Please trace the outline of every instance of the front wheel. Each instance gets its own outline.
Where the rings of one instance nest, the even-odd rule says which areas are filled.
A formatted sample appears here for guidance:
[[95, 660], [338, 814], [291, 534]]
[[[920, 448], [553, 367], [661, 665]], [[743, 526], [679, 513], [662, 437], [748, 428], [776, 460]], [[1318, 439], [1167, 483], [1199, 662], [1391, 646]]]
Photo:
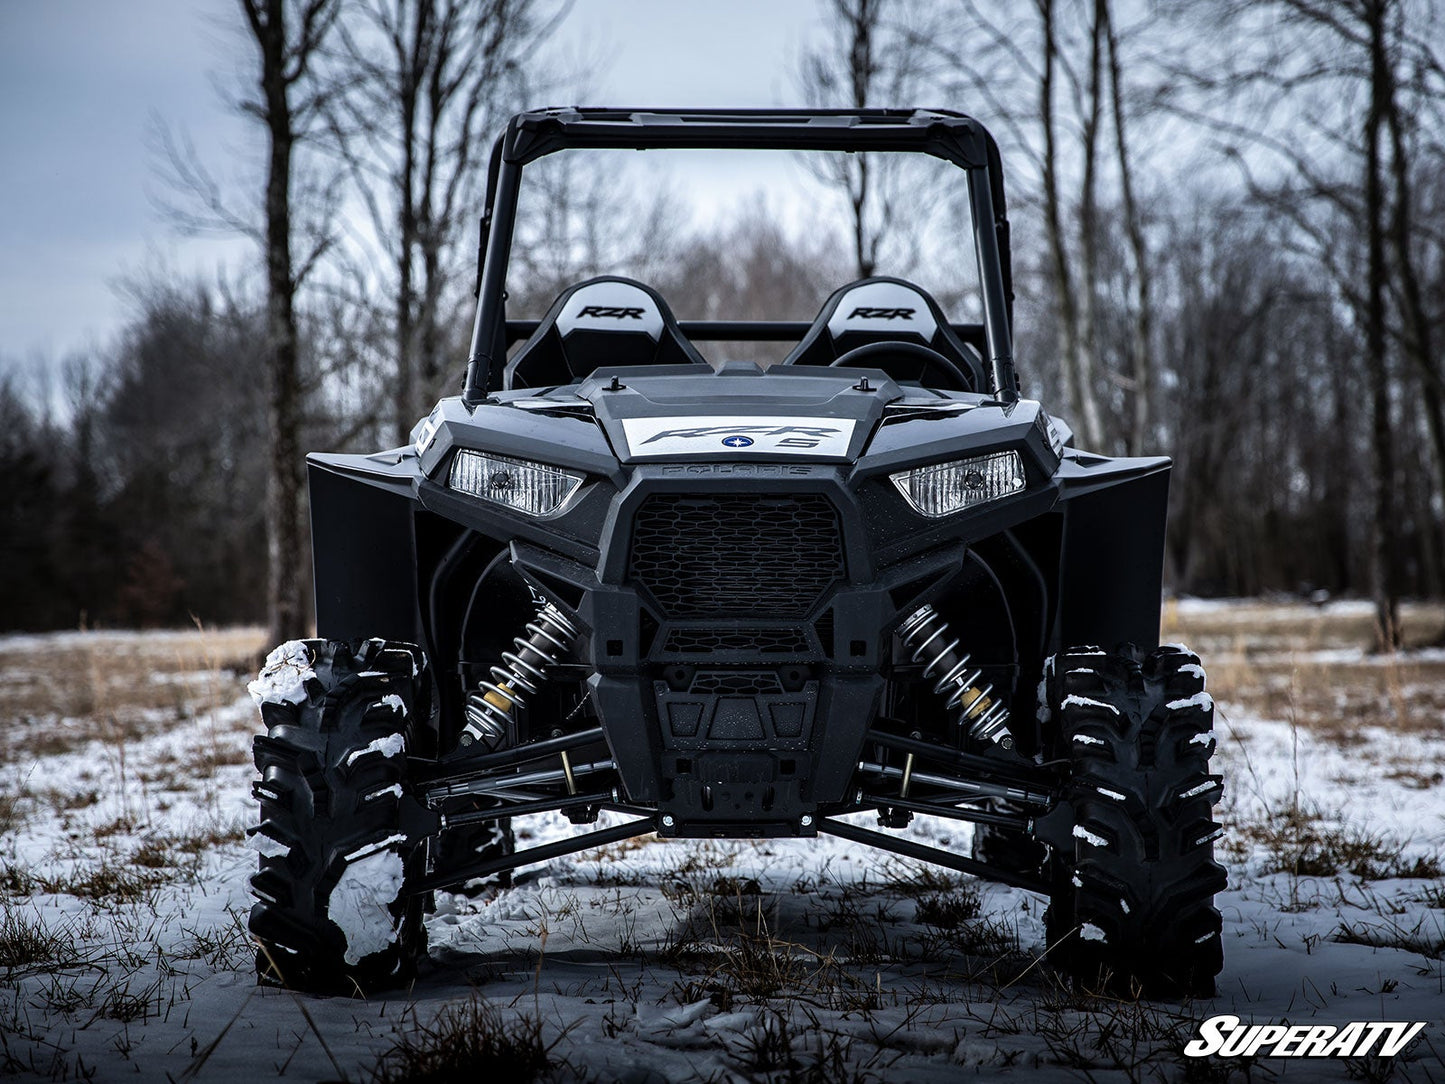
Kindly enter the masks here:
[[268, 730], [253, 742], [261, 823], [251, 831], [251, 845], [260, 852], [260, 868], [250, 881], [255, 898], [249, 925], [258, 942], [257, 969], [260, 982], [315, 992], [362, 994], [405, 983], [414, 973], [416, 960], [425, 950], [422, 897], [406, 891], [424, 863], [423, 847], [410, 845], [399, 824], [407, 753], [427, 712], [429, 680], [420, 648], [373, 639], [359, 642], [293, 641], [275, 649], [251, 689]]
[[1212, 818], [1212, 808], [1222, 795], [1222, 777], [1209, 774], [1209, 759], [1215, 749], [1214, 710], [1198, 657], [1180, 646], [1163, 646], [1143, 656], [1128, 646], [1113, 654], [1094, 648], [1076, 648], [1053, 657], [1045, 680], [1053, 754], [1070, 762], [1071, 847], [1056, 849], [1048, 864], [1052, 896], [1046, 922], [1052, 957], [1084, 982], [1156, 996], [1211, 995], [1222, 964], [1221, 919], [1213, 898], [1226, 884], [1225, 870], [1213, 859], [1214, 842], [1223, 830]]

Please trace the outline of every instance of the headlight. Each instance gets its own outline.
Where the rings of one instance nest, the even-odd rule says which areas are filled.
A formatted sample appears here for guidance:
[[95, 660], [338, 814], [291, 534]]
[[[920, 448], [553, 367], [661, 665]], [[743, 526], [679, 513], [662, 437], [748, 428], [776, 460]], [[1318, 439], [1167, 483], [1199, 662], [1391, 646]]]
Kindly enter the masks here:
[[1023, 490], [1026, 483], [1021, 457], [1017, 451], [1005, 451], [957, 461], [922, 467], [889, 476], [897, 489], [915, 510], [928, 517], [942, 517]]
[[462, 450], [457, 452], [450, 471], [449, 484], [451, 488], [535, 516], [545, 516], [560, 509], [582, 484], [583, 476], [538, 463], [491, 454]]

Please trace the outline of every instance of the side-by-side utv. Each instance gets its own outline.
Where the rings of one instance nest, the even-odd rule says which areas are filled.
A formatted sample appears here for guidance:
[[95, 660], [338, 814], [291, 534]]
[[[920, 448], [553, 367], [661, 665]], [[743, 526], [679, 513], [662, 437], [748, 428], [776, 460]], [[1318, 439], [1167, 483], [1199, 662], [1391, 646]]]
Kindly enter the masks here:
[[[368, 455], [312, 454], [309, 463], [318, 637], [279, 646], [252, 687], [268, 732], [256, 739], [259, 862], [251, 922], [263, 981], [349, 993], [404, 981], [424, 950], [429, 895], [569, 853], [649, 833], [678, 838], [836, 836], [1047, 895], [1048, 960], [1093, 981], [1103, 975], [1154, 993], [1207, 993], [1221, 965], [1215, 802], [1213, 709], [1199, 660], [1184, 647], [1158, 644], [1168, 458], [1110, 458], [1075, 448], [1069, 428], [1019, 392], [1013, 361], [1009, 237], [998, 148], [977, 120], [945, 111], [638, 111], [566, 108], [517, 114], [497, 141], [488, 182], [475, 331], [463, 394], [440, 401], [406, 446]], [[705, 148], [926, 154], [958, 166], [969, 200], [981, 322], [957, 323], [912, 282], [880, 276], [840, 285], [811, 322], [679, 321], [649, 285], [611, 275], [568, 287], [539, 321], [507, 320], [505, 283], [520, 185], [528, 163], [573, 148]], [[519, 850], [510, 827], [520, 816], [559, 812], [581, 826], [608, 812], [604, 827]], [[916, 815], [973, 823], [971, 854], [931, 847], [896, 834]], [[772, 365], [728, 360], [728, 341], [776, 343]]]

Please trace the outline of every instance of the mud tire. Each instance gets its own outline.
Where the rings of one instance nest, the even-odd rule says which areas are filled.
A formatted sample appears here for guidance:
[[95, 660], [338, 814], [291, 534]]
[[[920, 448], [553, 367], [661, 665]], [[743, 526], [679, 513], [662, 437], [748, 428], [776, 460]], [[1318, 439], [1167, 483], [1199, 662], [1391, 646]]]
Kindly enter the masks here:
[[1054, 657], [1045, 679], [1055, 755], [1072, 763], [1068, 796], [1073, 812], [1072, 847], [1054, 853], [1048, 864], [1052, 898], [1046, 918], [1051, 962], [1062, 965], [1087, 987], [1153, 997], [1210, 996], [1222, 964], [1221, 919], [1213, 899], [1226, 885], [1225, 871], [1214, 858], [1214, 842], [1223, 832], [1211, 814], [1222, 793], [1222, 778], [1209, 772], [1209, 760], [1215, 749], [1214, 710], [1198, 658], [1183, 647], [1166, 645], [1144, 655], [1127, 646], [1109, 654], [1095, 648], [1077, 648]]
[[[267, 732], [254, 739], [254, 760], [261, 777], [252, 787], [260, 806], [260, 822], [249, 833], [262, 858], [250, 885], [256, 898], [248, 924], [258, 943], [256, 962], [259, 982], [305, 991], [360, 996], [409, 982], [425, 949], [424, 897], [406, 892], [406, 884], [422, 874], [423, 847], [408, 845], [400, 826], [400, 799], [406, 783], [406, 753], [429, 709], [429, 680], [420, 648], [373, 639], [349, 643], [312, 640], [295, 642], [309, 655], [312, 674], [304, 680], [305, 699], [298, 703], [272, 697], [260, 705]], [[349, 946], [347, 933], [331, 916], [345, 907], [359, 946]], [[371, 909], [385, 910], [380, 926]], [[334, 894], [344, 878], [347, 886], [339, 897]], [[385, 899], [393, 882], [396, 897]]]

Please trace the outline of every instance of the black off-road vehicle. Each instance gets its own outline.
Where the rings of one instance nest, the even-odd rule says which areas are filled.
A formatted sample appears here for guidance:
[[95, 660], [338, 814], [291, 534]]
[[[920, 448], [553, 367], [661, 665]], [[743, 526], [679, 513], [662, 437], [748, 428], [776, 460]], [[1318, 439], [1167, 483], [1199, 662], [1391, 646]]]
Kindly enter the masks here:
[[[262, 980], [343, 993], [403, 981], [424, 949], [423, 915], [430, 893], [627, 837], [840, 837], [1047, 894], [1049, 958], [1092, 981], [1102, 974], [1159, 993], [1207, 993], [1221, 965], [1216, 840], [1213, 709], [1198, 658], [1158, 641], [1168, 458], [1109, 458], [1073, 448], [1069, 429], [1019, 393], [1012, 358], [1009, 240], [998, 148], [977, 120], [944, 111], [647, 111], [560, 109], [518, 114], [496, 143], [488, 182], [475, 330], [464, 394], [440, 401], [406, 447], [373, 454], [309, 457], [318, 640], [281, 645], [252, 687], [269, 733], [255, 739], [260, 857], [251, 922]], [[843, 284], [810, 323], [679, 322], [653, 288], [616, 276], [569, 287], [540, 321], [507, 321], [504, 284], [523, 167], [566, 148], [717, 148], [924, 153], [960, 167], [967, 188], [981, 296], [981, 323], [953, 324], [924, 290], [894, 277]], [[580, 825], [609, 812], [608, 827], [516, 850], [513, 819], [558, 810]], [[971, 855], [926, 846], [894, 833], [918, 814], [973, 823]], [[738, 363], [702, 343], [778, 342], [775, 364]], [[856, 823], [871, 812], [884, 832]]]

